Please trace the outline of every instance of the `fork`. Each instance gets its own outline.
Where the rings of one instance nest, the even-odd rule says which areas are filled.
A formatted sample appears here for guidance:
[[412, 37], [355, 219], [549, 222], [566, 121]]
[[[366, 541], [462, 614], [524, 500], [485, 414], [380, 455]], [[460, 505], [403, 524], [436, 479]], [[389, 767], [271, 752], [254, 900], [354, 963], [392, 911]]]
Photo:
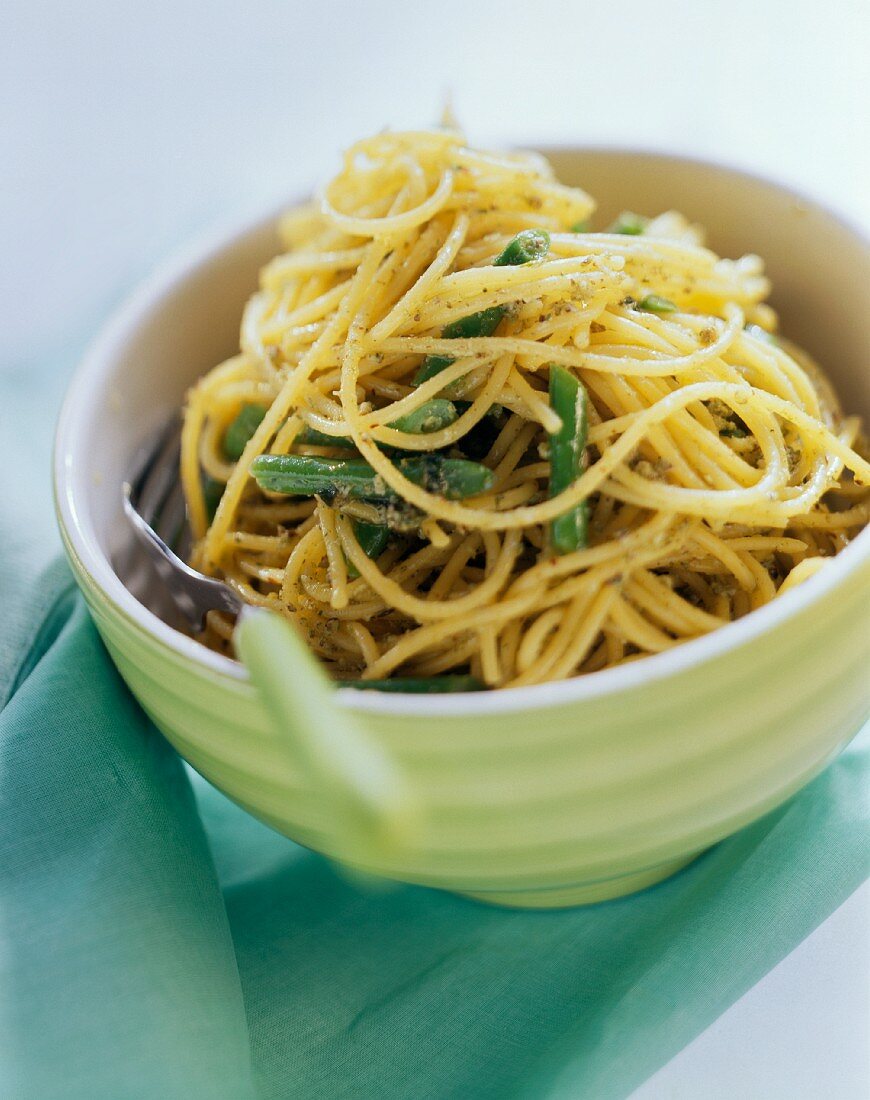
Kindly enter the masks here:
[[312, 784], [328, 797], [337, 819], [342, 862], [364, 864], [405, 846], [413, 829], [414, 805], [394, 763], [351, 714], [335, 706], [333, 683], [292, 626], [276, 613], [249, 605], [226, 583], [193, 570], [172, 547], [190, 546], [185, 504], [179, 476], [180, 446], [180, 420], [174, 416], [152, 445], [144, 450], [129, 480], [123, 483], [123, 510], [172, 601], [195, 633], [203, 629], [209, 610], [221, 611], [236, 618], [233, 640], [236, 653], [246, 667], [276, 732]]

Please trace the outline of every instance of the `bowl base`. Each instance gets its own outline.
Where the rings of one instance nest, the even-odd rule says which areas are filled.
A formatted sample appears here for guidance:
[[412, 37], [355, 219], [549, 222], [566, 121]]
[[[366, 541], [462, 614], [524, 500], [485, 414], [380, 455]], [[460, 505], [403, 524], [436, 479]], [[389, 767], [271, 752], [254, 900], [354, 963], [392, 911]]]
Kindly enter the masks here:
[[694, 852], [688, 856], [639, 871], [595, 881], [561, 887], [509, 891], [462, 892], [462, 895], [488, 904], [514, 908], [542, 909], [575, 907], [610, 900], [637, 892], [662, 881], [681, 870], [699, 856], [702, 852]]

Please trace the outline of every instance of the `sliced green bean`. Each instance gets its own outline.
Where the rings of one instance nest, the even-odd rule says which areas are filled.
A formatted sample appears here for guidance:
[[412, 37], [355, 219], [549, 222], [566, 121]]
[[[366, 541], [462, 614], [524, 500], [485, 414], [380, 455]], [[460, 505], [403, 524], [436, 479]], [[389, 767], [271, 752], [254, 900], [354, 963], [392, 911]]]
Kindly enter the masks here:
[[[252, 473], [261, 488], [276, 493], [294, 496], [320, 496], [329, 502], [338, 499], [356, 499], [388, 503], [400, 499], [368, 463], [361, 459], [336, 459], [294, 455], [260, 455], [252, 464]], [[473, 496], [491, 489], [495, 476], [486, 466], [466, 460], [445, 458], [437, 453], [400, 459], [395, 466], [409, 480], [429, 492], [454, 500]]]
[[306, 425], [296, 436], [294, 442], [298, 444], [309, 446], [334, 447], [345, 449], [355, 449], [354, 440], [349, 436], [339, 436], [329, 435]]
[[390, 423], [390, 427], [399, 431], [410, 434], [427, 434], [446, 428], [457, 419], [459, 414], [455, 405], [450, 400], [437, 398], [426, 402], [413, 411], [398, 418]]
[[475, 677], [468, 675], [443, 675], [423, 678], [404, 677], [379, 680], [340, 680], [337, 686], [353, 688], [359, 690], [372, 690], [391, 693], [408, 693], [421, 694], [486, 691], [486, 685]]
[[[496, 306], [454, 321], [443, 328], [441, 337], [449, 339], [483, 337], [492, 336], [506, 313], [505, 306]], [[426, 357], [413, 378], [413, 385], [419, 385], [440, 373], [456, 360], [451, 357], [430, 355]]]
[[[550, 464], [550, 498], [555, 497], [573, 485], [584, 469], [586, 460], [585, 452], [588, 429], [588, 400], [585, 388], [575, 376], [561, 366], [551, 365], [549, 369], [549, 388], [551, 409], [560, 417], [562, 425], [559, 431], [549, 436]], [[554, 553], [561, 555], [586, 547], [588, 539], [588, 502], [584, 500], [550, 523], [550, 546]]]
[[[369, 559], [375, 560], [383, 553], [389, 541], [391, 533], [389, 527], [380, 524], [372, 523], [357, 519], [352, 519], [352, 525], [355, 536], [361, 548]], [[352, 562], [348, 561], [347, 566], [348, 577], [355, 578], [360, 575], [358, 570]]]
[[[407, 434], [428, 434], [448, 426], [456, 420], [459, 414], [455, 405], [447, 399], [434, 399], [424, 403], [413, 411], [392, 421], [388, 426]], [[347, 449], [356, 446], [350, 436], [332, 436], [307, 426], [296, 436], [295, 443], [312, 446], [337, 447]]]
[[606, 232], [627, 235], [642, 235], [649, 223], [649, 219], [629, 211], [625, 211], [620, 214], [608, 228]]
[[516, 266], [545, 259], [550, 246], [550, 237], [548, 232], [542, 229], [528, 229], [520, 232], [511, 240], [505, 248], [493, 261], [493, 266]]
[[[522, 231], [513, 238], [493, 262], [493, 266], [516, 266], [545, 259], [550, 245], [550, 235], [543, 229], [530, 229]], [[447, 339], [480, 337], [492, 335], [507, 312], [506, 306], [494, 306], [450, 323], [442, 331], [442, 336]], [[413, 378], [414, 385], [419, 385], [438, 374], [455, 361], [452, 357], [431, 355], [426, 357]]]
[[204, 501], [207, 517], [210, 523], [213, 519], [221, 499], [226, 486], [226, 484], [210, 476], [204, 475], [202, 482]]
[[237, 461], [241, 456], [247, 444], [259, 426], [265, 416], [267, 410], [263, 406], [255, 404], [245, 404], [226, 430], [223, 441], [223, 450], [228, 460]]
[[497, 305], [447, 324], [442, 330], [442, 337], [449, 339], [469, 338], [492, 335], [505, 314], [505, 308]]
[[639, 310], [661, 314], [675, 312], [678, 307], [673, 301], [655, 294], [649, 294], [642, 299], [636, 304]]
[[413, 384], [417, 386], [440, 373], [455, 362], [454, 358], [445, 356], [429, 355], [424, 360], [412, 379]]

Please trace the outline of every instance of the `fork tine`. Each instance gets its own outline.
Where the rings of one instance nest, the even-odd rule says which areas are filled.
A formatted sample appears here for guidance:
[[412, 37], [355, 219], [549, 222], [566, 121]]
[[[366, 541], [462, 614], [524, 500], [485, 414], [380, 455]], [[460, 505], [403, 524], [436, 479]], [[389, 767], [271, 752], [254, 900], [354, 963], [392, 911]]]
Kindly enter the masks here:
[[223, 581], [205, 576], [188, 566], [175, 550], [189, 545], [189, 532], [179, 468], [180, 448], [180, 420], [175, 416], [155, 441], [150, 451], [140, 458], [134, 474], [123, 486], [123, 507], [138, 540], [147, 553], [178, 609], [196, 631], [203, 630], [206, 613], [213, 608], [237, 616], [243, 605], [242, 599]]
[[165, 443], [144, 477], [139, 496], [135, 501], [135, 505], [141, 516], [149, 525], [154, 526], [170, 495], [179, 478], [180, 438], [176, 435]]
[[184, 530], [186, 519], [186, 506], [182, 487], [180, 479], [176, 476], [171, 489], [152, 525], [157, 533], [170, 548], [178, 552], [180, 538]]
[[131, 473], [127, 480], [131, 487], [130, 498], [135, 507], [141, 498], [143, 490], [147, 484], [150, 475], [164, 450], [180, 435], [180, 420], [174, 414], [155, 436], [151, 437], [146, 444], [140, 447], [132, 464]]

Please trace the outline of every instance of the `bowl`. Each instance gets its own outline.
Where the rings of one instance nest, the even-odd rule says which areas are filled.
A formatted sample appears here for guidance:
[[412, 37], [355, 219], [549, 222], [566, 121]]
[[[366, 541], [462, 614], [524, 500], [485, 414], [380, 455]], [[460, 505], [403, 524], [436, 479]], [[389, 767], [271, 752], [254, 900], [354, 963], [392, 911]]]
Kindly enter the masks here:
[[[555, 907], [603, 900], [641, 889], [672, 874], [709, 846], [775, 808], [814, 777], [854, 735], [868, 716], [866, 599], [870, 585], [869, 529], [821, 572], [770, 605], [699, 640], [637, 662], [568, 681], [490, 693], [428, 697], [342, 691], [336, 695], [395, 760], [421, 803], [420, 827], [407, 847], [371, 857], [368, 872], [512, 906]], [[56, 506], [65, 550], [108, 651], [133, 693], [161, 731], [195, 769], [252, 814], [295, 840], [340, 861], [345, 853], [328, 801], [282, 746], [242, 667], [177, 630], [137, 561], [121, 510], [121, 483], [138, 449], [181, 402], [190, 383], [237, 347], [241, 306], [256, 284], [258, 270], [278, 249], [274, 211], [184, 254], [140, 289], [98, 338], [72, 380], [59, 422], [54, 463]], [[562, 179], [591, 191], [606, 219], [624, 208], [654, 213], [674, 207], [707, 226], [711, 245], [724, 256], [756, 251], [765, 258], [785, 332], [815, 354], [831, 374], [847, 407], [870, 419], [870, 320], [863, 295], [870, 280], [870, 258], [863, 236], [818, 204], [774, 183], [710, 163], [625, 149], [546, 149]]]

